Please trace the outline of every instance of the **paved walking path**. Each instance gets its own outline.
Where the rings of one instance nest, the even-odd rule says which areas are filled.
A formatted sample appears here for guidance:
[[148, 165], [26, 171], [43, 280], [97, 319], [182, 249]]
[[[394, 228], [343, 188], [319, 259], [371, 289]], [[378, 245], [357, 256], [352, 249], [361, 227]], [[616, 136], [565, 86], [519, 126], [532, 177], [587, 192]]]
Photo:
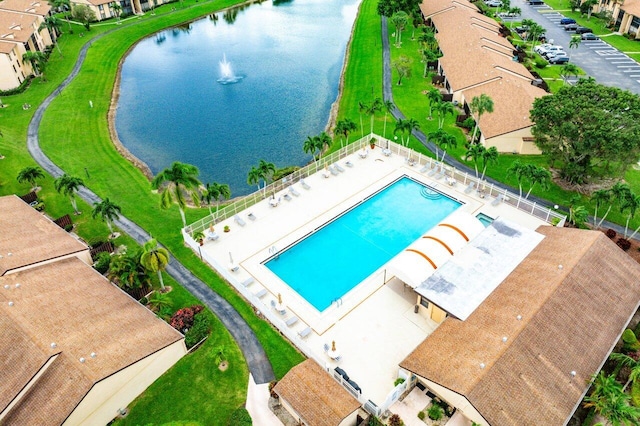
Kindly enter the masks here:
[[[243, 353], [255, 382], [259, 384], [267, 383], [275, 379], [272, 367], [267, 356], [254, 333], [237, 311], [223, 298], [195, 276], [177, 260], [173, 256], [166, 270], [171, 276], [212, 311], [218, 317], [234, 338]], [[71, 82], [78, 75], [80, 68], [86, 57], [89, 47], [97, 40], [114, 30], [110, 30], [88, 42], [81, 50], [75, 66], [69, 76], [44, 101], [35, 112], [28, 128], [27, 145], [29, 152], [38, 164], [55, 178], [60, 176], [65, 172], [50, 160], [43, 152], [39, 145], [38, 132], [44, 113], [51, 103]], [[145, 230], [124, 216], [114, 222], [121, 230], [129, 235], [141, 245], [152, 238]], [[85, 186], [79, 190], [80, 197], [88, 203], [93, 204], [102, 200]]]

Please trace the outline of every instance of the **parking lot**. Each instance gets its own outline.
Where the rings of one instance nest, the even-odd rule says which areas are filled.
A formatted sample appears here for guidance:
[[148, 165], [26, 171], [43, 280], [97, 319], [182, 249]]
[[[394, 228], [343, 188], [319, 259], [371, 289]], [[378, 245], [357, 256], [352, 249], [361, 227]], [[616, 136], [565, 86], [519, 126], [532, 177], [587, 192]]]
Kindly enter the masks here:
[[523, 0], [513, 0], [512, 5], [522, 9], [520, 20], [525, 18], [532, 19], [546, 29], [547, 40], [553, 40], [554, 44], [563, 46], [565, 51], [569, 54], [571, 61], [581, 68], [600, 83], [625, 89], [640, 95], [640, 64], [618, 50], [601, 40], [582, 40], [577, 48], [569, 49], [570, 38], [575, 35], [575, 31], [566, 31], [559, 21], [565, 16], [553, 10], [548, 5], [532, 6]]

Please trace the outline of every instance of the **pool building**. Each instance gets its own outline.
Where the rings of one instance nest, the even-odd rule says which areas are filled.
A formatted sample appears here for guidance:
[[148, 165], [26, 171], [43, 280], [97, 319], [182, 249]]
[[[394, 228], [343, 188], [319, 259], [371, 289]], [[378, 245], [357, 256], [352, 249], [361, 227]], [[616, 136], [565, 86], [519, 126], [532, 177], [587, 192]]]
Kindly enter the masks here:
[[[381, 416], [398, 413], [408, 425], [420, 421], [416, 416], [437, 397], [452, 407], [447, 425], [565, 424], [587, 391], [589, 378], [598, 371], [638, 306], [640, 268], [600, 232], [565, 229], [550, 225], [564, 222], [563, 215], [497, 188], [377, 136], [377, 146], [372, 149], [354, 144], [220, 211], [216, 219], [209, 217], [184, 229], [185, 241], [240, 292], [259, 312], [309, 358], [280, 381], [275, 390], [294, 419], [308, 425], [324, 424], [351, 425], [370, 414]], [[202, 246], [195, 242], [190, 234], [202, 230], [208, 236]], [[314, 377], [321, 372], [323, 380], [300, 381], [300, 376]]]

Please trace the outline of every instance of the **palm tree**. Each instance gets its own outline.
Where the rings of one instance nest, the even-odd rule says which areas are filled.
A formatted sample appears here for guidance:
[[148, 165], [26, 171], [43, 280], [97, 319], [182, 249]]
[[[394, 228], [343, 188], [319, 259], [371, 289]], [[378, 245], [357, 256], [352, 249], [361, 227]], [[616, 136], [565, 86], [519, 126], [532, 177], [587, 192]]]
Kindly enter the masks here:
[[530, 170], [528, 174], [528, 179], [531, 185], [525, 197], [528, 198], [534, 186], [538, 184], [545, 190], [549, 189], [551, 181], [551, 174], [548, 170], [543, 167], [537, 166], [532, 164], [528, 166], [530, 166]]
[[322, 152], [325, 148], [329, 148], [333, 142], [331, 138], [327, 133], [323, 131], [323, 132], [318, 135], [316, 141], [318, 150], [319, 150], [321, 154]]
[[70, 23], [69, 18], [69, 12], [71, 8], [70, 0], [53, 0], [51, 5], [55, 7], [55, 8], [64, 10], [65, 19], [68, 25], [70, 35], [71, 34], [73, 33]]
[[382, 109], [383, 109], [385, 113], [384, 120], [383, 133], [383, 137], [386, 138], [386, 134], [387, 118], [388, 114], [392, 112], [394, 108], [394, 104], [390, 101], [389, 100], [385, 100], [382, 104]]
[[[266, 189], [267, 184], [272, 180], [273, 176], [276, 171], [276, 167], [274, 163], [268, 162], [260, 158], [258, 166], [258, 170], [260, 171], [260, 175], [264, 182], [264, 188]], [[327, 134], [323, 132], [325, 135]]]
[[432, 116], [433, 107], [439, 103], [442, 102], [442, 95], [440, 91], [434, 87], [430, 87], [426, 93], [426, 96], [429, 102], [429, 115], [428, 119], [431, 120], [433, 119]]
[[408, 22], [409, 18], [406, 12], [402, 11], [398, 11], [391, 16], [391, 21], [394, 25], [396, 29], [396, 40], [395, 44], [398, 49], [401, 45], [401, 34]]
[[[522, 12], [521, 8], [517, 7], [514, 7], [509, 9], [509, 12], [515, 16], [519, 16], [523, 13]], [[513, 24], [513, 20], [514, 19], [510, 20], [509, 27], [511, 29]]]
[[114, 257], [111, 262], [107, 274], [108, 278], [120, 287], [128, 290], [145, 287], [149, 284], [150, 278], [146, 269], [141, 265], [139, 253], [131, 254], [126, 254], [126, 253]]
[[122, 10], [122, 6], [117, 2], [115, 1], [111, 3], [111, 7], [112, 7], [116, 15], [117, 19], [117, 24], [120, 24], [120, 18]]
[[36, 166], [28, 166], [20, 170], [17, 176], [17, 180], [19, 183], [28, 182], [31, 186], [33, 191], [37, 190], [37, 180], [45, 177], [43, 171], [40, 167]]
[[[527, 30], [529, 42], [530, 40], [532, 45], [531, 53], [535, 52], [533, 51], [534, 48], [539, 38], [539, 36], [545, 33], [546, 29], [537, 23], [532, 21], [533, 22], [529, 27], [528, 32]], [[524, 24], [524, 19], [523, 21], [523, 26]]]
[[[357, 129], [357, 125], [352, 119], [347, 118], [342, 120], [341, 120], [336, 123], [336, 127], [334, 129], [334, 133], [341, 136], [346, 140], [344, 146], [348, 145], [348, 138], [349, 134]], [[343, 142], [341, 139], [341, 149], [343, 146]]]
[[367, 107], [365, 111], [365, 112], [370, 115], [370, 133], [373, 133], [373, 129], [375, 113], [380, 111], [382, 108], [382, 100], [378, 97], [377, 97], [371, 102], [372, 103], [365, 106]]
[[[405, 120], [400, 120], [397, 122], [403, 121], [401, 128], [402, 133], [407, 135], [406, 141], [404, 141], [404, 146], [408, 146], [411, 135], [414, 130], [419, 130], [420, 126], [419, 122], [415, 118], [410, 118]], [[396, 128], [397, 130], [397, 125]]]
[[422, 33], [418, 36], [418, 40], [426, 49], [433, 50], [437, 47], [437, 40], [435, 36], [435, 30], [431, 27], [424, 27]]
[[568, 77], [571, 75], [577, 76], [579, 74], [580, 70], [575, 64], [571, 63], [566, 63], [568, 64], [564, 64], [561, 70], [561, 75], [566, 83]]
[[524, 164], [518, 160], [514, 160], [510, 166], [507, 170], [507, 176], [514, 175], [517, 181], [519, 188], [519, 194], [522, 198], [522, 185], [523, 179], [527, 178], [529, 170], [528, 165]]
[[121, 208], [117, 205], [111, 202], [108, 197], [102, 201], [94, 204], [92, 214], [92, 218], [96, 218], [99, 216], [102, 220], [106, 222], [110, 232], [110, 236], [113, 235], [113, 227], [112, 222], [117, 219], [118, 219], [121, 212]]
[[[254, 166], [253, 165], [248, 174], [247, 183], [251, 185], [256, 184], [258, 188], [258, 191], [260, 191], [260, 187], [261, 173], [259, 169]], [[305, 141], [305, 145], [306, 147], [306, 143]], [[306, 150], [305, 148], [305, 152], [307, 152]]]
[[211, 208], [211, 202], [212, 200], [216, 202], [216, 210], [218, 210], [218, 204], [220, 199], [224, 199], [228, 200], [231, 195], [231, 191], [229, 185], [225, 184], [220, 184], [215, 182], [211, 184], [207, 183], [201, 197], [202, 201], [207, 203], [209, 209], [209, 213], [213, 215]]
[[451, 102], [446, 102], [442, 101], [437, 104], [434, 107], [438, 114], [438, 128], [441, 129], [443, 128], [444, 122], [447, 115], [455, 115], [455, 108]]
[[162, 291], [166, 290], [165, 289], [161, 272], [165, 269], [169, 262], [169, 252], [164, 248], [158, 245], [156, 239], [152, 239], [143, 245], [143, 251], [140, 257], [140, 262], [145, 269], [151, 272], [157, 272]]
[[482, 174], [480, 180], [483, 180], [488, 166], [490, 163], [493, 164], [497, 162], [499, 154], [496, 147], [494, 146], [484, 150], [482, 154], [483, 169]]
[[625, 227], [624, 236], [625, 240], [627, 238], [628, 226], [630, 221], [635, 215], [638, 208], [640, 208], [640, 196], [636, 195], [630, 191], [627, 195], [623, 200], [620, 206], [620, 212], [624, 213], [627, 209], [628, 211]]
[[422, 61], [424, 62], [423, 74], [423, 78], [426, 78], [428, 74], [429, 64], [435, 61], [442, 55], [436, 50], [425, 48], [420, 51], [422, 57]]
[[627, 381], [622, 389], [623, 393], [631, 382], [636, 383], [640, 378], [640, 361], [633, 358], [628, 355], [620, 353], [613, 353], [610, 355], [610, 359], [616, 362], [621, 366], [625, 366], [630, 368], [630, 373]]
[[84, 186], [84, 182], [79, 178], [65, 174], [54, 180], [54, 186], [57, 192], [69, 197], [71, 203], [76, 215], [82, 214], [78, 211], [75, 195], [81, 186]]
[[401, 141], [401, 145], [404, 146], [404, 135], [405, 129], [408, 123], [407, 120], [401, 118], [396, 121], [394, 131], [394, 135], [400, 133]]
[[492, 113], [494, 109], [494, 104], [492, 99], [487, 95], [483, 93], [479, 96], [473, 97], [470, 106], [471, 111], [476, 113], [476, 119], [475, 117], [476, 125], [473, 134], [471, 142], [475, 143], [476, 134], [479, 127], [480, 121], [481, 116], [486, 112]]
[[[448, 133], [442, 129], [439, 129], [434, 132], [430, 133], [427, 135], [430, 141], [431, 141], [441, 148], [443, 152], [441, 160], [439, 160], [443, 162], [446, 154], [447, 149], [455, 148], [457, 145], [457, 139], [452, 135]], [[436, 150], [436, 160], [437, 160], [438, 154]]]
[[358, 104], [359, 111], [359, 115], [361, 131], [361, 137], [364, 137], [363, 122], [362, 117], [362, 113], [367, 111], [368, 107], [368, 106], [365, 102], [359, 101]]
[[61, 23], [59, 19], [55, 16], [46, 16], [44, 20], [40, 25], [38, 30], [40, 31], [45, 28], [47, 29], [52, 37], [54, 44], [58, 51], [61, 57], [63, 56], [57, 40], [60, 33]]
[[595, 204], [594, 219], [594, 228], [598, 230], [600, 225], [597, 221], [598, 210], [600, 205], [608, 205], [608, 209], [603, 217], [601, 223], [606, 217], [612, 208], [613, 200], [613, 193], [611, 189], [601, 189], [593, 192], [591, 197], [591, 201]]
[[22, 55], [22, 60], [30, 63], [36, 77], [37, 76], [42, 76], [42, 81], [46, 80], [44, 75], [44, 71], [46, 64], [46, 56], [43, 52], [37, 51], [27, 51]]
[[579, 46], [581, 42], [581, 36], [575, 35], [573, 35], [570, 40], [569, 45], [569, 49], [577, 49]]
[[303, 150], [304, 152], [312, 155], [315, 162], [317, 159], [315, 153], [317, 149], [318, 145], [318, 144], [317, 140], [318, 136], [308, 136], [303, 145]]
[[468, 149], [465, 154], [465, 161], [469, 161], [470, 158], [473, 162], [476, 176], [476, 178], [479, 178], [478, 164], [481, 160], [483, 156], [486, 149], [483, 145], [479, 144], [472, 144]]
[[638, 424], [638, 419], [640, 416], [640, 408], [629, 405], [630, 397], [622, 391], [622, 385], [618, 383], [613, 375], [605, 375], [604, 371], [600, 371], [595, 377], [593, 382], [591, 394], [584, 398], [584, 408], [593, 408], [596, 413], [604, 417], [613, 425], [619, 425]]
[[161, 196], [161, 208], [167, 209], [175, 202], [178, 206], [184, 228], [186, 226], [185, 210], [186, 206], [186, 196], [188, 196], [195, 205], [199, 206], [199, 200], [198, 189], [201, 184], [197, 177], [199, 173], [198, 168], [192, 165], [178, 162], [174, 162], [171, 167], [160, 172], [152, 181], [152, 188], [157, 190], [164, 186]]

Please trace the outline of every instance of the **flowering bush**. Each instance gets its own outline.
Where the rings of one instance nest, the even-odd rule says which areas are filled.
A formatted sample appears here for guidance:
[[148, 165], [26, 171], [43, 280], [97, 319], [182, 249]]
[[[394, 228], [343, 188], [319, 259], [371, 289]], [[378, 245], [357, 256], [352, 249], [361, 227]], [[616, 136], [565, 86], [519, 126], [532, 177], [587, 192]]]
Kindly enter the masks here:
[[606, 232], [607, 237], [611, 239], [615, 238], [617, 236], [617, 232], [615, 230], [611, 229], [607, 229]]
[[171, 326], [184, 333], [190, 328], [192, 327], [194, 320], [194, 316], [198, 313], [202, 311], [204, 307], [200, 305], [196, 305], [180, 309], [172, 316], [169, 322]]
[[619, 238], [616, 243], [622, 250], [627, 251], [631, 246], [631, 242], [627, 239], [623, 238]]

